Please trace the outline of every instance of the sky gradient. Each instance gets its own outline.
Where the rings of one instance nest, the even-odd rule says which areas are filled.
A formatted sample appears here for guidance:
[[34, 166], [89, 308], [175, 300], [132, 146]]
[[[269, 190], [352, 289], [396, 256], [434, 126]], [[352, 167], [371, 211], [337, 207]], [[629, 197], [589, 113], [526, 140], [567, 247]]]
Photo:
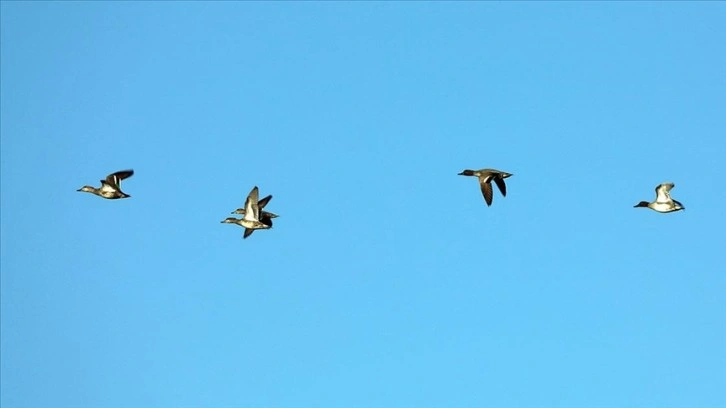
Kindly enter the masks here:
[[[519, 3], [0, 2], [1, 312], [0, 406], [7, 407], [599, 407], [717, 408], [726, 406], [726, 263], [723, 177], [726, 173], [726, 3]], [[273, 227], [243, 240], [240, 226], [220, 224], [255, 185], [274, 197], [266, 209], [280, 215]], [[474, 178], [456, 176], [461, 170], [489, 167], [510, 172], [507, 198], [495, 191], [493, 205], [487, 208]], [[136, 174], [122, 183], [129, 200], [106, 200], [75, 190], [128, 167]], [[632, 206], [653, 199], [656, 184], [674, 181], [673, 195], [687, 210], [666, 215]]]

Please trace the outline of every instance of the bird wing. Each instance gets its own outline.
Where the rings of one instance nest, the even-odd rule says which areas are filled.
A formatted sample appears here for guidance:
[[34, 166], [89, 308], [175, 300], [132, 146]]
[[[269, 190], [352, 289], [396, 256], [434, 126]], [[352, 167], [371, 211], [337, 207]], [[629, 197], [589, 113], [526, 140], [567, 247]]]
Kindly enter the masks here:
[[[113, 187], [120, 187], [121, 180], [131, 177], [134, 173], [134, 171], [129, 169], [129, 170], [118, 171], [107, 176], [105, 180], [105, 184], [107, 184]], [[102, 179], [102, 185], [104, 182]]]
[[269, 195], [259, 200], [258, 203], [258, 207], [261, 209], [265, 207], [272, 198], [272, 195]]
[[480, 178], [480, 185], [483, 196], [488, 206], [490, 206], [492, 202], [493, 194], [492, 188], [490, 182], [489, 184], [489, 180]]
[[259, 220], [258, 191], [258, 187], [256, 185], [248, 195], [245, 204], [245, 213], [243, 218], [247, 220], [254, 221]]
[[656, 202], [670, 202], [671, 198], [669, 192], [675, 185], [672, 183], [663, 183], [656, 187], [655, 192], [656, 190]]
[[501, 177], [493, 177], [494, 180], [499, 189], [503, 196], [506, 196], [506, 186], [503, 178]]

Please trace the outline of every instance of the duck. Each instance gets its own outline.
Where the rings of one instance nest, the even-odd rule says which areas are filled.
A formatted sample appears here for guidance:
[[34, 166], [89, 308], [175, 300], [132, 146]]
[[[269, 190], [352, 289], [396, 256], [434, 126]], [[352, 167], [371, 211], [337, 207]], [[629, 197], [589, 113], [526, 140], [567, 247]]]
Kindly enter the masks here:
[[[262, 210], [272, 198], [272, 195], [269, 195], [258, 201], [258, 206], [260, 209], [260, 221], [264, 222], [264, 219], [268, 219], [280, 217], [278, 215], [267, 211]], [[246, 211], [245, 208], [239, 208], [234, 211], [230, 214], [239, 214], [244, 215]]]
[[130, 177], [134, 174], [134, 170], [130, 169], [116, 172], [108, 175], [104, 180], [100, 180], [101, 184], [101, 188], [97, 188], [86, 185], [76, 191], [82, 192], [86, 192], [94, 194], [106, 199], [119, 199], [131, 197], [131, 196], [123, 192], [120, 187], [121, 185], [121, 181]]
[[239, 219], [232, 217], [228, 217], [220, 223], [233, 223], [241, 226], [245, 228], [245, 232], [242, 238], [248, 238], [256, 229], [268, 229], [272, 227], [272, 221], [266, 217], [262, 217], [266, 220], [264, 223], [260, 217], [260, 210], [258, 197], [259, 193], [258, 187], [255, 185], [248, 195], [245, 204], [243, 217]]
[[655, 188], [656, 196], [656, 200], [653, 202], [641, 201], [633, 207], [635, 208], [642, 207], [646, 207], [661, 213], [667, 213], [681, 210], [685, 210], [685, 207], [678, 201], [671, 198], [670, 194], [670, 190], [674, 188], [675, 184], [671, 182], [667, 183], [662, 183]]
[[504, 179], [513, 175], [513, 174], [494, 169], [488, 169], [472, 170], [466, 169], [457, 175], [470, 176], [474, 176], [478, 177], [482, 193], [487, 206], [492, 205], [493, 193], [491, 183], [493, 181], [495, 182], [503, 196], [506, 197], [506, 187]]
[[[272, 218], [277, 218], [279, 215], [266, 211], [262, 210], [272, 198], [272, 195], [269, 195], [258, 201], [258, 206], [260, 210], [260, 222], [261, 222], [270, 227], [273, 225]], [[248, 238], [254, 231], [254, 229], [246, 228], [242, 238]], [[232, 214], [239, 214], [243, 215], [246, 214], [245, 208], [239, 208], [232, 212]]]

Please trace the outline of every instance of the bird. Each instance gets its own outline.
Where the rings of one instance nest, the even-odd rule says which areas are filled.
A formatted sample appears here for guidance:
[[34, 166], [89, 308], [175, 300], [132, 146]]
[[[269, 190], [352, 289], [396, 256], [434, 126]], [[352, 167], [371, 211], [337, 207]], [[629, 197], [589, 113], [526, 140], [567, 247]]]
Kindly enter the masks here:
[[220, 223], [233, 223], [241, 226], [245, 228], [245, 232], [242, 238], [247, 238], [254, 230], [261, 229], [270, 229], [272, 224], [270, 220], [268, 224], [260, 220], [260, 210], [258, 198], [259, 193], [257, 185], [250, 192], [246, 200], [244, 209], [245, 213], [241, 219], [239, 219], [232, 217], [228, 217]]
[[642, 207], [646, 207], [661, 213], [667, 213], [681, 210], [685, 210], [685, 207], [678, 201], [671, 198], [670, 194], [670, 190], [676, 186], [671, 182], [669, 183], [662, 183], [655, 188], [656, 196], [656, 200], [650, 203], [646, 201], [641, 201], [633, 207], [635, 208]]
[[492, 204], [493, 197], [493, 193], [491, 185], [491, 181], [495, 182], [503, 196], [506, 197], [506, 187], [504, 179], [514, 175], [509, 173], [493, 169], [472, 170], [466, 169], [457, 175], [470, 176], [474, 176], [478, 177], [482, 193], [488, 207]]
[[91, 193], [107, 199], [118, 199], [132, 197], [124, 192], [120, 189], [121, 181], [130, 177], [135, 173], [130, 169], [128, 170], [119, 171], [108, 175], [104, 180], [100, 180], [101, 184], [101, 188], [97, 188], [90, 186], [84, 186], [76, 191]]
[[[272, 195], [269, 195], [258, 201], [258, 206], [260, 209], [260, 221], [264, 222], [263, 219], [268, 218], [275, 218], [279, 217], [278, 215], [267, 211], [262, 210], [269, 202], [272, 198]], [[244, 215], [246, 211], [245, 212], [245, 208], [239, 208], [234, 211], [230, 214], [239, 214]]]
[[[272, 195], [269, 195], [258, 201], [258, 206], [260, 210], [260, 216], [259, 220], [264, 224], [272, 228], [272, 218], [277, 218], [279, 215], [266, 211], [262, 210], [269, 202], [272, 198]], [[245, 208], [239, 208], [232, 212], [232, 214], [238, 214], [245, 215], [246, 213]], [[254, 229], [246, 228], [243, 237], [246, 238], [254, 232]]]

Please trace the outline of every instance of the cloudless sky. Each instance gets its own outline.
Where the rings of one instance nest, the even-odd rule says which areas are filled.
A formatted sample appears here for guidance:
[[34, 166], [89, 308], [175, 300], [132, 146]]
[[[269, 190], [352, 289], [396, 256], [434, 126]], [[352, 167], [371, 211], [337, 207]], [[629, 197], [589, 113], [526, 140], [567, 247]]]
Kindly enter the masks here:
[[[1, 407], [722, 407], [726, 406], [726, 192], [726, 2], [607, 3], [171, 2], [3, 2], [1, 10]], [[243, 228], [221, 223], [255, 185], [274, 197], [266, 209], [279, 214], [273, 228], [242, 239]], [[462, 169], [489, 167], [511, 172], [506, 199], [495, 189], [493, 206], [486, 207], [475, 178], [456, 176]], [[107, 200], [75, 190], [127, 167], [136, 171], [122, 186], [130, 199]], [[653, 201], [655, 186], [668, 180], [677, 184], [672, 193], [688, 210], [667, 214], [632, 207], [640, 200]]]

